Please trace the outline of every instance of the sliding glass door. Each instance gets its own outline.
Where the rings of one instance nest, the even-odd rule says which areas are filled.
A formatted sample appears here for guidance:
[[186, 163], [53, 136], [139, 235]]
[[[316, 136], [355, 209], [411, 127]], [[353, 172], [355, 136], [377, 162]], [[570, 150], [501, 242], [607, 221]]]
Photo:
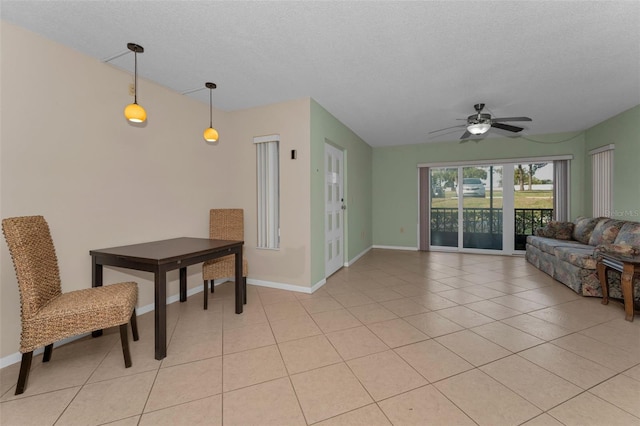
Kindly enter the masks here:
[[458, 178], [458, 167], [454, 168], [435, 168], [430, 170], [430, 219], [431, 226], [430, 233], [430, 245], [444, 247], [458, 247], [458, 199], [456, 191]]
[[502, 182], [503, 166], [474, 166], [462, 168], [462, 184], [458, 186], [458, 196], [462, 198], [463, 248], [498, 250], [503, 250], [503, 193]]
[[429, 226], [429, 245], [434, 249], [464, 251], [470, 252], [481, 251], [512, 253], [525, 248], [527, 235], [532, 235], [535, 230], [549, 222], [553, 216], [553, 162], [545, 163], [526, 163], [462, 165], [454, 167], [429, 167], [429, 217], [426, 222]]
[[537, 228], [544, 226], [554, 218], [554, 162], [542, 162], [540, 163], [524, 163], [514, 164], [514, 205], [515, 233], [514, 246], [515, 250], [526, 250], [526, 237], [533, 234]]

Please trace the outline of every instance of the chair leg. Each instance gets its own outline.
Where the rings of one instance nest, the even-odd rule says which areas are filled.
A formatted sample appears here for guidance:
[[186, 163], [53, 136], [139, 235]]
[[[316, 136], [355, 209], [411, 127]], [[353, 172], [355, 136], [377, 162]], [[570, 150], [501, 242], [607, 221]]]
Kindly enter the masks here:
[[134, 307], [134, 309], [130, 320], [132, 330], [133, 340], [135, 341], [139, 341], [139, 337], [137, 325], [137, 317], [136, 312]]
[[211, 293], [214, 293], [215, 292], [214, 287], [214, 279], [213, 279], [211, 280], [210, 281]]
[[51, 344], [46, 346], [45, 346], [43, 358], [43, 362], [49, 362], [52, 356], [53, 344]]
[[33, 353], [33, 351], [25, 353], [23, 352], [18, 381], [17, 383], [15, 395], [19, 395], [23, 393], [26, 387], [29, 375]]
[[203, 290], [204, 298], [204, 310], [207, 310], [208, 308], [208, 281], [206, 280], [204, 280], [204, 286]]
[[247, 277], [243, 277], [243, 295], [244, 301], [243, 299], [243, 304], [246, 304], [247, 302]]
[[125, 367], [128, 368], [132, 365], [130, 353], [129, 349], [128, 334], [127, 328], [128, 324], [124, 324], [120, 325], [120, 334], [123, 353], [125, 363]]

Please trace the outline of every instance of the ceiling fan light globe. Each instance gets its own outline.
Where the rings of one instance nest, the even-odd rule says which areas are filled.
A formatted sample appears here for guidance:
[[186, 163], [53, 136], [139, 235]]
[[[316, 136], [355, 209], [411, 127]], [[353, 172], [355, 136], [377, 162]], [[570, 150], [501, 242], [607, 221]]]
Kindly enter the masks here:
[[480, 135], [486, 133], [491, 127], [492, 126], [488, 123], [474, 123], [467, 126], [467, 131], [472, 134], [475, 135]]

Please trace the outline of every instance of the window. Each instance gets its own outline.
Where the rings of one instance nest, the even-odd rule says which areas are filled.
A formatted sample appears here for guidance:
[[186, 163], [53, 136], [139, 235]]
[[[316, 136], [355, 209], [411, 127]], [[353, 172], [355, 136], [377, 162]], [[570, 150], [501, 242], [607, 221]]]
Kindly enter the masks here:
[[572, 155], [498, 159], [486, 163], [473, 161], [449, 162], [418, 164], [419, 172], [420, 250], [430, 250], [472, 252], [483, 250], [501, 251], [510, 254], [525, 249], [527, 236], [532, 235], [536, 228], [544, 226], [551, 221], [555, 210], [559, 209], [556, 220], [563, 220], [568, 214], [569, 163]]
[[257, 248], [274, 249], [278, 249], [280, 240], [279, 227], [279, 135], [271, 135], [253, 138], [256, 146], [257, 172], [257, 207], [258, 218], [257, 222], [258, 228]]
[[613, 159], [614, 145], [608, 145], [589, 151], [592, 159], [592, 217], [598, 217], [603, 216], [610, 217], [613, 203], [612, 197], [613, 179]]

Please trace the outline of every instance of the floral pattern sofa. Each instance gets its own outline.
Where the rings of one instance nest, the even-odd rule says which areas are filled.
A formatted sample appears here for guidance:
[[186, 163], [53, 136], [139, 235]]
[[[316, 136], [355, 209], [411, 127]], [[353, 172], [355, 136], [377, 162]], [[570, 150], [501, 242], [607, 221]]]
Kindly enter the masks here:
[[[622, 221], [602, 217], [598, 218], [577, 217], [574, 222], [552, 222], [536, 231], [535, 235], [527, 237], [526, 254], [527, 261], [580, 294], [587, 296], [602, 296], [602, 291], [597, 273], [597, 257], [599, 252], [616, 252], [631, 256], [640, 256], [640, 222]], [[621, 273], [608, 269], [609, 289], [609, 296], [613, 298], [622, 298], [621, 285]], [[640, 306], [640, 278], [637, 273], [633, 278], [634, 296], [634, 305]]]

